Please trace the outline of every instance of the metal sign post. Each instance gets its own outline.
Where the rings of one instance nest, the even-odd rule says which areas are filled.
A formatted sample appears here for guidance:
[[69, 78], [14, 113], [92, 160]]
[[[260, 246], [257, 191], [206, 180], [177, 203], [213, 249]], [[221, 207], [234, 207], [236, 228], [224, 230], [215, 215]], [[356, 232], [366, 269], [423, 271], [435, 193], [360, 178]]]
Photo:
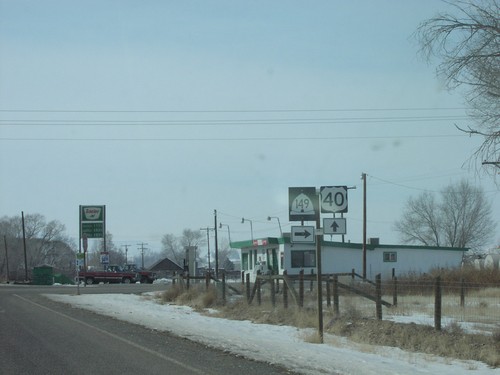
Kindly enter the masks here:
[[318, 307], [317, 305], [318, 311], [318, 332], [320, 343], [324, 343], [323, 324], [323, 312], [322, 307], [323, 309], [322, 292], [322, 273], [321, 250], [321, 245], [322, 235], [319, 234], [321, 229], [320, 224], [319, 214], [316, 221], [316, 226], [318, 234], [317, 233], [316, 247], [317, 269], [317, 295]]

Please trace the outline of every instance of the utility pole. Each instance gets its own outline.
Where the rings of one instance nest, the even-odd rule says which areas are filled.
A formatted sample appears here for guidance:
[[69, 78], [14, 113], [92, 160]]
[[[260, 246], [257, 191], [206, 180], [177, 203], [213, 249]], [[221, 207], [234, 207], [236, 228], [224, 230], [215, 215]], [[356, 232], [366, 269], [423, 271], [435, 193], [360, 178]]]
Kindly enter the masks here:
[[139, 243], [141, 244], [136, 244], [141, 247], [137, 249], [140, 249], [141, 253], [142, 263], [142, 269], [144, 269], [144, 253], [146, 249], [147, 251], [147, 248], [145, 248], [145, 245], [149, 245], [146, 243]]
[[367, 219], [366, 214], [366, 173], [362, 173], [361, 178], [363, 181], [363, 234], [362, 255], [363, 259], [362, 260], [362, 264], [363, 270], [362, 274], [364, 281], [366, 278], [366, 250], [367, 252], [366, 245], [367, 240], [366, 237], [366, 223]]
[[217, 217], [217, 210], [214, 210], [214, 221], [215, 241], [215, 276], [218, 281], [218, 271], [219, 267], [218, 260], [218, 244]]
[[125, 264], [128, 264], [128, 246], [132, 246], [128, 244], [124, 244], [126, 245], [122, 245], [122, 247], [125, 247]]
[[208, 257], [208, 271], [209, 273], [211, 269], [210, 254], [209, 236], [209, 232], [210, 230], [214, 230], [214, 228], [207, 227], [205, 228], [200, 228], [201, 231], [206, 231], [207, 235], [207, 239]]
[[25, 281], [28, 281], [28, 273], [27, 256], [26, 241], [25, 228], [24, 213], [22, 210], [22, 223], [23, 241], [24, 254], [25, 270]]
[[10, 275], [9, 268], [8, 251], [7, 246], [7, 242], [6, 235], [4, 235], [5, 254], [6, 261], [7, 279], [7, 283], [10, 283], [9, 273]]

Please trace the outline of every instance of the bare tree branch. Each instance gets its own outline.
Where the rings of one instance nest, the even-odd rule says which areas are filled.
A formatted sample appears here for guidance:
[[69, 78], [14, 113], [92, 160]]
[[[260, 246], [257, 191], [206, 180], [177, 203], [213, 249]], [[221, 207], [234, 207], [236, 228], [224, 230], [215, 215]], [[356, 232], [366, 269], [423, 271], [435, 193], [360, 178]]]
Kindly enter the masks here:
[[429, 60], [434, 56], [442, 60], [437, 67], [437, 74], [445, 79], [448, 88], [452, 90], [460, 86], [466, 87], [465, 98], [470, 108], [469, 113], [473, 126], [469, 126], [468, 130], [458, 129], [471, 135], [483, 137], [483, 142], [472, 156], [477, 161], [489, 160], [500, 162], [500, 149], [499, 145], [500, 133], [500, 0], [484, 0], [479, 2], [474, 0], [444, 1], [454, 9], [456, 14], [448, 13], [443, 13], [421, 23], [415, 34], [420, 44], [420, 53]]

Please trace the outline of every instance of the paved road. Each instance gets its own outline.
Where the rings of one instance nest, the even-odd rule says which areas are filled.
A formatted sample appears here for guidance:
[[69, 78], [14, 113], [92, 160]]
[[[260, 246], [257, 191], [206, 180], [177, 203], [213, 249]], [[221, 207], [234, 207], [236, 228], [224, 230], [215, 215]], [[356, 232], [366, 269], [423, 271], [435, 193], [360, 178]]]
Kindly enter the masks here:
[[[55, 302], [43, 297], [42, 293], [75, 293], [75, 288], [59, 287], [15, 286], [0, 286], [0, 373], [4, 375], [32, 375], [83, 374], [87, 375], [112, 374], [173, 374], [177, 375], [212, 374], [244, 374], [253, 375], [262, 374], [271, 375], [292, 373], [284, 369], [230, 355], [163, 332], [158, 332]], [[151, 290], [162, 287], [154, 285], [101, 285], [82, 288], [81, 293], [119, 293]]]

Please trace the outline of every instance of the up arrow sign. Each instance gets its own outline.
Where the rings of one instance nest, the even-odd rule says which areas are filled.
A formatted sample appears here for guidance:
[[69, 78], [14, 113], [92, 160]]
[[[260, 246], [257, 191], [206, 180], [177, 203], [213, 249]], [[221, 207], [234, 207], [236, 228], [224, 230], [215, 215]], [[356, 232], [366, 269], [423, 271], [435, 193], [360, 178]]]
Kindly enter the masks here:
[[344, 218], [324, 218], [323, 221], [323, 234], [327, 235], [342, 235], [346, 234], [346, 219]]
[[292, 226], [291, 229], [291, 242], [296, 243], [315, 243], [315, 227], [313, 226]]
[[338, 225], [337, 221], [333, 221], [333, 225], [332, 223], [331, 227], [334, 233], [337, 233], [337, 229], [339, 228], [339, 223]]

